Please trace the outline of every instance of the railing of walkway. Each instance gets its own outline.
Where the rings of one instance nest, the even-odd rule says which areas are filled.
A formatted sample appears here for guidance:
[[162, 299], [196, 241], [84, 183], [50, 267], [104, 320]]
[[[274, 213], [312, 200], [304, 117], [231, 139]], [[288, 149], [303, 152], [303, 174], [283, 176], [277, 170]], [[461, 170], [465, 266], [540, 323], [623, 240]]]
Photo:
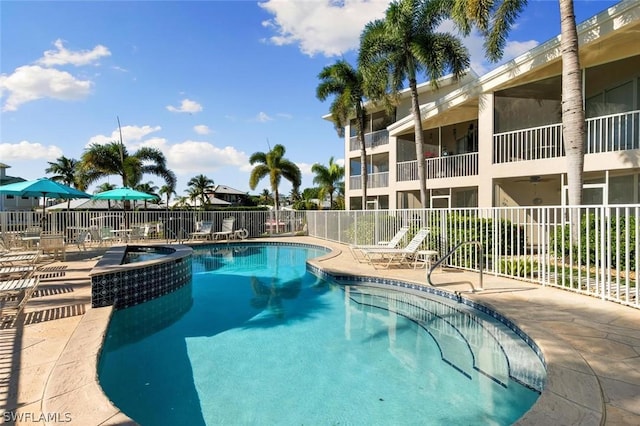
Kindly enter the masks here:
[[447, 265], [468, 270], [479, 270], [479, 259], [483, 260], [485, 273], [510, 277], [587, 294], [634, 307], [640, 308], [640, 293], [636, 276], [639, 264], [640, 230], [637, 220], [640, 215], [640, 205], [621, 205], [617, 206], [592, 206], [580, 208], [579, 223], [569, 223], [571, 207], [555, 207], [439, 209], [420, 210], [330, 211], [307, 212], [309, 235], [347, 244], [372, 244], [390, 239], [402, 225], [410, 225], [412, 229], [405, 238], [410, 238], [420, 227], [427, 226], [432, 230], [422, 249], [436, 250], [442, 255], [463, 241], [480, 241], [484, 250], [481, 257], [473, 247], [461, 247], [446, 261]]

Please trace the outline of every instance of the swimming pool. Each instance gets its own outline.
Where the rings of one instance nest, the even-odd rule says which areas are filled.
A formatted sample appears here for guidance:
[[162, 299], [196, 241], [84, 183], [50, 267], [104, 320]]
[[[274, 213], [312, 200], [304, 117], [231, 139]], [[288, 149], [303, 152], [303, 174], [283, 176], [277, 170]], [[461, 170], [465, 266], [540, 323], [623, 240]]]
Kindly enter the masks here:
[[181, 424], [439, 424], [468, 423], [509, 424], [520, 418], [537, 399], [545, 371], [539, 358], [509, 328], [486, 315], [449, 300], [432, 299], [366, 286], [338, 285], [305, 272], [305, 260], [323, 254], [324, 250], [287, 245], [233, 245], [200, 247], [194, 250], [192, 283], [167, 296], [113, 313], [99, 366], [99, 380], [108, 397], [125, 413], [142, 425]]

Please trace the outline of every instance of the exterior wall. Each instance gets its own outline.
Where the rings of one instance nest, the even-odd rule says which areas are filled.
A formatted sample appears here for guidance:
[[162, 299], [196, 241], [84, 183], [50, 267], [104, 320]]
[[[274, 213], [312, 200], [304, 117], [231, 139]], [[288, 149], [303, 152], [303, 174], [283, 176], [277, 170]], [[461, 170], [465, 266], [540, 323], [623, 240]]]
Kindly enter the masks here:
[[[561, 94], [561, 55], [559, 36], [481, 77], [443, 86], [437, 91], [426, 91], [422, 84], [420, 98], [424, 132], [437, 131], [439, 149], [450, 148], [456, 138], [454, 128], [459, 133], [465, 122], [476, 119], [478, 136], [477, 171], [469, 170], [462, 175], [437, 174], [427, 179], [427, 190], [438, 195], [450, 194], [452, 200], [456, 192], [477, 188], [477, 206], [484, 207], [507, 205], [558, 205], [562, 203], [567, 167], [562, 139], [559, 109]], [[640, 177], [640, 47], [637, 36], [640, 29], [640, 2], [622, 2], [579, 26], [580, 53], [583, 70], [586, 108], [590, 114], [586, 123], [589, 129], [585, 159], [585, 183], [592, 185], [608, 185], [610, 175], [627, 175], [637, 181]], [[398, 167], [398, 144], [413, 141], [413, 121], [410, 115], [409, 98], [405, 97], [397, 110], [397, 121], [389, 126], [389, 143], [368, 150], [367, 154], [389, 152], [389, 188], [369, 188], [369, 195], [389, 194], [389, 208], [415, 207], [415, 195], [419, 188], [410, 160], [404, 154]], [[638, 190], [631, 187], [631, 202], [639, 202]], [[450, 164], [449, 159], [441, 161], [429, 159], [427, 165]], [[345, 158], [354, 158], [360, 152], [350, 151], [347, 143]], [[347, 189], [347, 198], [359, 196], [360, 191]], [[496, 107], [500, 112], [500, 128], [496, 127]], [[619, 197], [608, 198], [605, 190], [603, 203], [612, 202]], [[587, 181], [590, 174], [600, 181], [595, 183]], [[530, 101], [531, 93], [538, 97]]]

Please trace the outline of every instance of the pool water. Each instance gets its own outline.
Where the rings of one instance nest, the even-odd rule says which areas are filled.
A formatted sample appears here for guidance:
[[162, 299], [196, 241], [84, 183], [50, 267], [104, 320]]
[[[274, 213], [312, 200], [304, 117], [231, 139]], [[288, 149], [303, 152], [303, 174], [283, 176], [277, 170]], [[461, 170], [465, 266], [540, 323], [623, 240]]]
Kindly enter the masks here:
[[[142, 425], [293, 424], [512, 424], [536, 402], [544, 373], [541, 362], [524, 342], [513, 338], [507, 328], [475, 310], [476, 315], [449, 302], [361, 286], [342, 286], [320, 279], [305, 271], [305, 260], [323, 254], [323, 250], [282, 245], [246, 246], [229, 245], [222, 249], [217, 246], [194, 249], [192, 283], [165, 297], [113, 313], [99, 367], [99, 380], [108, 397], [125, 413]], [[511, 363], [507, 356], [515, 353]]]

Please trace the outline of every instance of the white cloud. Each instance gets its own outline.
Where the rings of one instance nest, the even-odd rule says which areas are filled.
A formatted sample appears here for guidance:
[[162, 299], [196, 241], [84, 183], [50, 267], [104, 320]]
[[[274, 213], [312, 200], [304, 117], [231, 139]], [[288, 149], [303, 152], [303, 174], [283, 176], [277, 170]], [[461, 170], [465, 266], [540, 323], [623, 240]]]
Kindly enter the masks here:
[[292, 119], [293, 117], [293, 115], [288, 113], [280, 113], [276, 114], [278, 117], [286, 119]]
[[45, 146], [39, 143], [35, 143], [27, 141], [22, 141], [16, 144], [6, 143], [0, 143], [0, 157], [4, 161], [42, 160], [53, 161], [57, 158], [63, 155], [63, 151], [58, 147], [54, 145]]
[[324, 0], [308, 1], [268, 0], [258, 5], [274, 16], [271, 20], [263, 22], [263, 26], [272, 29], [275, 34], [269, 38], [268, 42], [278, 45], [298, 44], [301, 51], [310, 56], [317, 54], [322, 54], [328, 57], [341, 55], [350, 50], [358, 48], [360, 34], [367, 23], [373, 20], [383, 17], [390, 1], [376, 0]]
[[524, 53], [534, 48], [540, 44], [537, 40], [529, 40], [527, 41], [508, 41], [505, 46], [504, 51], [504, 61], [509, 60], [519, 56]]
[[268, 113], [263, 112], [259, 112], [255, 118], [256, 121], [263, 123], [265, 123], [274, 119], [267, 114]]
[[49, 68], [45, 68], [35, 65], [26, 65], [18, 68], [10, 75], [0, 74], [0, 93], [4, 98], [5, 92], [9, 93], [3, 106], [3, 111], [16, 111], [19, 106], [28, 102], [43, 98], [51, 98], [61, 100], [76, 100], [84, 98], [90, 94], [93, 84], [90, 80], [80, 80], [67, 72]]
[[303, 175], [313, 175], [311, 169], [313, 165], [313, 164], [306, 163], [300, 162], [301, 163], [296, 163], [302, 174]]
[[196, 133], [202, 135], [206, 135], [211, 133], [211, 131], [209, 127], [205, 125], [197, 125], [193, 128]]
[[[503, 58], [497, 63], [488, 62], [485, 56], [484, 45], [484, 39], [477, 30], [473, 30], [468, 36], [461, 39], [463, 43], [469, 51], [471, 67], [475, 72], [481, 75], [514, 58], [538, 45], [540, 43], [534, 40], [522, 41], [507, 41], [503, 53]], [[459, 32], [455, 25], [452, 21], [448, 20], [442, 23], [437, 29], [438, 32], [447, 32], [460, 37]]]
[[102, 57], [110, 56], [111, 54], [108, 48], [102, 45], [97, 45], [91, 50], [71, 51], [65, 48], [61, 39], [58, 39], [53, 43], [57, 50], [49, 50], [44, 52], [44, 57], [40, 59], [35, 63], [50, 67], [50, 66], [71, 64], [77, 66], [86, 65], [97, 62]]
[[[122, 126], [122, 140], [126, 147], [134, 149], [136, 145], [140, 146], [140, 143], [143, 138], [150, 134], [161, 130], [161, 126], [153, 126], [146, 125], [144, 126]], [[96, 135], [90, 138], [86, 146], [88, 147], [92, 144], [106, 144], [111, 142], [120, 140], [120, 132], [117, 128], [112, 131], [111, 135]]]
[[184, 99], [181, 103], [180, 107], [175, 107], [170, 105], [166, 107], [169, 111], [173, 112], [182, 113], [195, 113], [200, 112], [204, 109], [200, 104], [194, 101], [188, 99]]
[[231, 166], [239, 167], [242, 171], [247, 171], [247, 167], [249, 163], [247, 155], [233, 147], [229, 146], [222, 148], [217, 147], [211, 143], [205, 142], [188, 140], [165, 148], [164, 152], [168, 162], [168, 166], [178, 174], [184, 174], [193, 175], [195, 169], [200, 173], [210, 173], [218, 170], [224, 167]]

